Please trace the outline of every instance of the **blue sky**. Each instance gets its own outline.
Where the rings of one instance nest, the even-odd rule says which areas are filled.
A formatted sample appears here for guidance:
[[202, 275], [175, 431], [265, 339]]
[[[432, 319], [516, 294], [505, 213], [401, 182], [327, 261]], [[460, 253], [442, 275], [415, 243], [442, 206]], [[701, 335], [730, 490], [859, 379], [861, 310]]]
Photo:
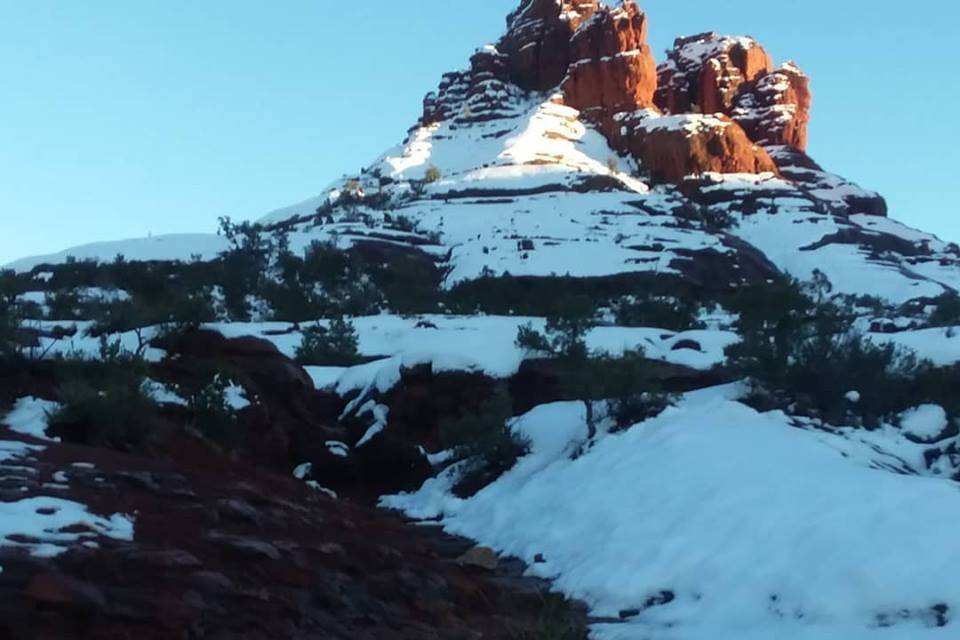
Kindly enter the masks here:
[[[286, 0], [272, 4], [258, 0], [28, 0], [0, 1], [0, 263], [85, 242], [161, 233], [214, 230], [218, 216], [251, 217], [319, 193], [331, 179], [362, 166], [403, 137], [418, 115], [423, 94], [435, 87], [443, 71], [464, 66], [473, 48], [500, 36], [504, 17], [519, 0], [364, 0]], [[822, 165], [888, 196], [894, 218], [960, 242], [960, 188], [955, 158], [960, 146], [960, 127], [954, 107], [960, 100], [954, 30], [960, 8], [940, 0], [914, 0], [908, 9], [866, 0], [724, 0], [647, 0], [643, 5], [651, 18], [651, 43], [660, 60], [675, 36], [708, 30], [755, 36], [781, 61], [794, 58], [812, 76], [815, 99], [810, 152]]]

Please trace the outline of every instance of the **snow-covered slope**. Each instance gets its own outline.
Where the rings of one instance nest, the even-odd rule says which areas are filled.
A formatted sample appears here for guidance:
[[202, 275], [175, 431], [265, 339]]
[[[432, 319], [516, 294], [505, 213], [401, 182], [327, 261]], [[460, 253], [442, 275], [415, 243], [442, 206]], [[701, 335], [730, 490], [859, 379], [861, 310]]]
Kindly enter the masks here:
[[189, 261], [194, 259], [211, 260], [228, 247], [226, 240], [212, 232], [209, 234], [178, 234], [162, 235], [117, 241], [107, 241], [73, 247], [54, 254], [22, 258], [4, 266], [19, 272], [26, 272], [44, 264], [61, 264], [70, 259], [109, 262], [120, 256], [129, 261]]
[[[914, 298], [929, 298], [960, 286], [959, 248], [880, 215], [852, 214], [848, 199], [869, 200], [873, 195], [841, 179], [814, 169], [793, 170], [804, 180], [768, 175], [708, 174], [679, 187], [645, 182], [642, 166], [612, 150], [602, 135], [580, 119], [578, 112], [541, 95], [511, 94], [508, 109], [487, 120], [458, 119], [416, 127], [404, 143], [390, 150], [359, 175], [339, 179], [323, 194], [267, 215], [260, 222], [267, 225], [287, 224], [292, 249], [300, 252], [314, 240], [332, 240], [343, 246], [372, 238], [412, 246], [442, 258], [447, 286], [486, 275], [598, 277], [627, 273], [674, 274], [702, 282], [706, 275], [728, 284], [769, 277], [778, 270], [805, 279], [817, 268], [829, 277], [838, 293], [880, 296], [898, 304]], [[209, 260], [228, 247], [222, 236], [200, 234], [93, 244], [51, 255], [20, 260], [8, 266], [20, 271], [73, 258], [109, 261], [122, 254], [127, 260]], [[399, 217], [410, 221], [417, 233], [397, 232], [387, 222]], [[423, 180], [429, 171], [436, 171], [431, 182]]]
[[561, 403], [538, 408], [513, 422], [513, 429], [531, 439], [532, 451], [501, 479], [468, 500], [457, 499], [449, 493], [454, 470], [429, 482], [417, 493], [383, 498], [383, 504], [418, 518], [439, 518], [445, 528], [530, 562], [530, 572], [555, 580], [556, 587], [587, 602], [596, 616], [610, 620], [594, 625], [594, 637], [601, 640], [843, 639], [886, 638], [901, 640], [954, 637], [940, 628], [960, 604], [959, 562], [960, 498], [954, 481], [914, 476], [922, 448], [891, 436], [861, 442], [857, 430], [820, 430], [779, 412], [759, 413], [736, 401], [736, 386], [690, 393], [679, 405], [623, 434], [605, 436], [578, 457], [570, 456], [588, 441], [583, 404]]

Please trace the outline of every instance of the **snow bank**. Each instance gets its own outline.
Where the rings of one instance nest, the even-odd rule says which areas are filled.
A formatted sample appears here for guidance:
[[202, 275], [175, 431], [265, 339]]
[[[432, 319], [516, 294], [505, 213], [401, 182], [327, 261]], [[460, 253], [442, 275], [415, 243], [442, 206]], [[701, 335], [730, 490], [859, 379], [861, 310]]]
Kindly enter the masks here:
[[46, 434], [49, 415], [62, 407], [59, 403], [31, 397], [20, 398], [15, 404], [11, 412], [2, 420], [12, 431], [43, 440], [49, 439]]
[[[441, 516], [444, 528], [530, 562], [531, 573], [555, 579], [555, 588], [587, 601], [595, 615], [619, 617], [621, 612], [639, 613], [620, 624], [596, 625], [595, 636], [604, 640], [644, 638], [687, 640], [909, 638], [942, 637], [934, 606], [960, 607], [960, 494], [955, 483], [876, 470], [864, 455], [876, 455], [875, 447], [832, 446], [847, 441], [842, 436], [796, 428], [782, 412], [761, 414], [733, 400], [727, 389], [690, 393], [679, 405], [623, 434], [605, 437], [574, 461], [563, 446], [536, 447], [514, 469], [471, 499], [461, 500], [449, 495], [449, 475], [428, 481], [418, 493], [383, 498], [382, 503], [417, 517]], [[555, 434], [576, 439], [583, 431], [555, 425], [582, 419], [575, 404], [546, 410], [542, 421], [526, 416], [524, 431], [550, 442]], [[669, 604], [647, 608], [650, 599], [666, 592], [674, 598]]]
[[905, 432], [917, 438], [927, 441], [933, 440], [945, 432], [948, 426], [948, 418], [945, 409], [938, 405], [927, 404], [916, 407], [905, 412], [900, 417], [900, 425]]
[[938, 366], [946, 366], [960, 362], [960, 328], [955, 327], [935, 328], [911, 330], [894, 333], [872, 333], [865, 335], [869, 340], [878, 345], [892, 344], [915, 353], [918, 358], [928, 360]]

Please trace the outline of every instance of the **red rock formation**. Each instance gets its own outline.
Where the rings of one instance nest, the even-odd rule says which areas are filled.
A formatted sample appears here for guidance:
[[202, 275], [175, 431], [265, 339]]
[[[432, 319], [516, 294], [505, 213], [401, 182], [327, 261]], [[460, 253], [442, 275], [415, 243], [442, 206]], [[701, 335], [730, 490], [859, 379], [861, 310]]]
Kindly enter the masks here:
[[661, 116], [651, 109], [618, 118], [620, 125], [620, 145], [638, 160], [655, 180], [678, 183], [688, 176], [710, 172], [727, 173], [745, 173], [778, 172], [777, 166], [766, 151], [752, 142], [738, 124], [726, 116], [689, 114]]
[[626, 0], [620, 8], [600, 10], [574, 34], [570, 43], [572, 63], [562, 87], [567, 104], [579, 110], [609, 132], [612, 117], [617, 113], [652, 106], [657, 80], [656, 64], [647, 41], [647, 18], [633, 0]]
[[[773, 71], [771, 57], [754, 39], [709, 33], [678, 39], [666, 62], [657, 69], [647, 40], [648, 20], [634, 0], [623, 0], [617, 8], [604, 7], [596, 0], [522, 0], [520, 7], [508, 17], [508, 31], [496, 47], [488, 46], [472, 57], [470, 70], [446, 75], [438, 93], [426, 97], [423, 124], [449, 120], [459, 124], [514, 115], [510, 108], [523, 105], [526, 91], [562, 90], [564, 103], [580, 111], [584, 119], [594, 123], [618, 151], [629, 152], [649, 167], [656, 178], [672, 181], [701, 172], [752, 172], [777, 171], [769, 154], [754, 143], [805, 150], [810, 103], [809, 80], [792, 64]], [[669, 114], [691, 115], [675, 128], [664, 127], [665, 119], [656, 120], [645, 110], [656, 105]], [[693, 118], [695, 113], [724, 115], [723, 119]]]
[[805, 152], [807, 145], [807, 128], [809, 123], [812, 100], [809, 78], [794, 63], [787, 63], [779, 68], [758, 78], [751, 89], [738, 96], [731, 116], [741, 124], [754, 141], [767, 146], [784, 145]]
[[697, 111], [704, 113], [728, 113], [731, 108], [742, 85], [751, 82], [772, 68], [771, 57], [753, 38], [722, 36], [712, 32], [675, 40], [674, 49], [668, 53], [668, 60], [658, 69], [659, 81], [656, 102], [660, 108], [670, 113], [686, 113]]
[[507, 17], [508, 31], [496, 47], [508, 57], [511, 80], [525, 90], [546, 91], [559, 85], [566, 75], [570, 61], [570, 38], [582, 22], [590, 18], [600, 7], [598, 0], [523, 0], [520, 7]]
[[655, 99], [657, 106], [669, 113], [721, 113], [731, 117], [741, 125], [753, 141], [768, 146], [786, 145], [802, 151], [806, 148], [811, 96], [808, 77], [791, 63], [774, 70], [769, 54], [754, 40], [746, 37], [737, 38], [708, 33], [676, 40], [674, 49], [668, 53], [668, 60], [658, 68], [659, 84]]
[[453, 119], [463, 123], [485, 121], [501, 117], [509, 110], [510, 97], [519, 91], [509, 83], [508, 59], [493, 46], [487, 46], [476, 52], [471, 58], [471, 66], [469, 70], [444, 74], [437, 92], [432, 92], [425, 97], [421, 125], [428, 125], [446, 120]]

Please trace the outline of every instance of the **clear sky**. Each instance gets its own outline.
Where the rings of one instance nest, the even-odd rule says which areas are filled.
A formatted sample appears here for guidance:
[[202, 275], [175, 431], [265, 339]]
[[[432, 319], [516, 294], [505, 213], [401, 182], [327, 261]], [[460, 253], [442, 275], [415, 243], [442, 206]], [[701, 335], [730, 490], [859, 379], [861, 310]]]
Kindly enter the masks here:
[[[419, 114], [422, 95], [435, 87], [442, 72], [464, 66], [474, 48], [501, 35], [505, 16], [520, 0], [281, 0], [0, 0], [0, 262], [87, 242], [173, 232], [213, 231], [219, 215], [253, 219], [271, 210], [317, 194], [337, 175], [358, 169], [401, 139]], [[646, 0], [654, 49], [660, 60], [675, 36], [708, 30], [751, 35], [763, 42], [778, 62], [794, 58], [813, 78], [815, 100], [810, 153], [824, 166], [888, 196], [895, 218], [960, 242], [960, 187], [956, 159], [960, 144], [955, 26], [960, 18], [960, 5], [942, 0], [915, 0], [909, 4], [868, 0]]]

